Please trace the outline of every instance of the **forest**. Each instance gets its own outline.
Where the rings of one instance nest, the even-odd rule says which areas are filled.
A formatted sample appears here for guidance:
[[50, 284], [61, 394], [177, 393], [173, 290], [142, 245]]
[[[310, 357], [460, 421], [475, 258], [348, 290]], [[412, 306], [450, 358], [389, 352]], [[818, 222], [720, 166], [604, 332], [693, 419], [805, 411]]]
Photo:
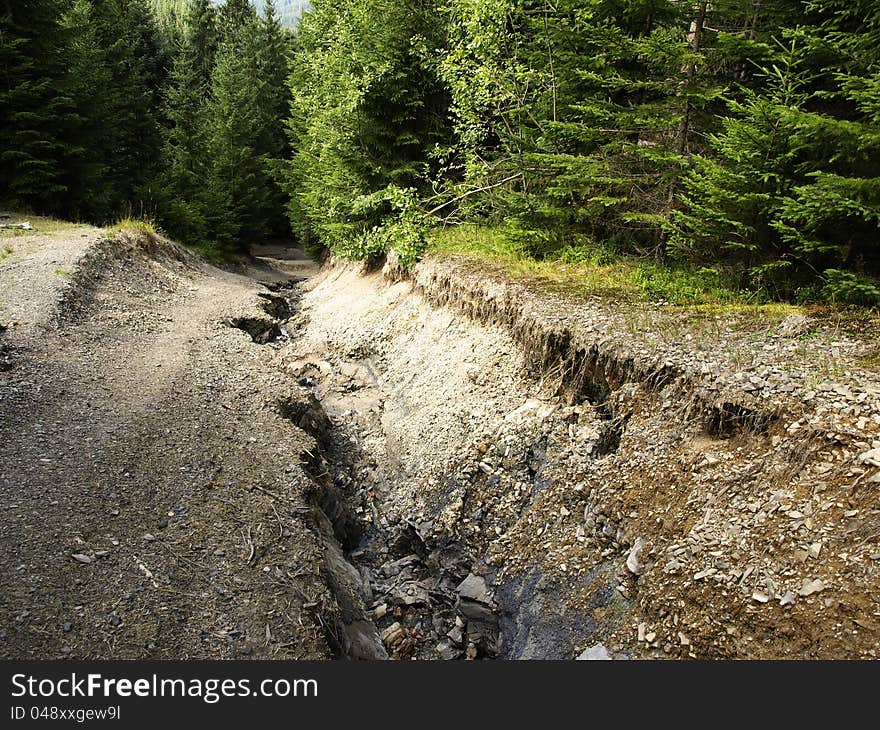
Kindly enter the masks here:
[[170, 236], [217, 255], [235, 255], [265, 237], [294, 237], [311, 251], [378, 260], [392, 247], [408, 265], [441, 240], [481, 239], [517, 258], [589, 266], [637, 260], [650, 272], [683, 272], [710, 287], [720, 283], [759, 299], [880, 305], [880, 3], [863, 0], [314, 0], [295, 29], [283, 23], [272, 0], [257, 9], [246, 0], [163, 2], [143, 0], [7, 0], [0, 8], [0, 205], [99, 224], [125, 217], [149, 219]]

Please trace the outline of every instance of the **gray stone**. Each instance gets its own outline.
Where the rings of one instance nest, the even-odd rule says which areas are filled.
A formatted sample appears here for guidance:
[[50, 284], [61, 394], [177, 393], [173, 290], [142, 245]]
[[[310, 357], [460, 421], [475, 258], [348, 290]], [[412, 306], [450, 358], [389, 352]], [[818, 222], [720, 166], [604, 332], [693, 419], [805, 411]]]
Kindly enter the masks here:
[[798, 592], [802, 596], [808, 596], [823, 591], [825, 586], [821, 579], [816, 579], [812, 580], [805, 580]]
[[577, 660], [613, 660], [607, 649], [601, 644], [597, 644], [583, 651], [577, 658]]
[[446, 642], [443, 642], [434, 647], [443, 660], [452, 660], [460, 656], [461, 652], [456, 650]]
[[360, 620], [343, 625], [344, 637], [344, 647], [345, 655], [356, 660], [378, 660], [387, 658], [387, 653], [377, 637], [375, 626], [371, 621]]
[[470, 573], [458, 587], [457, 592], [460, 598], [465, 599], [486, 605], [492, 605], [493, 601], [484, 578]]
[[457, 606], [458, 611], [470, 622], [483, 622], [492, 623], [496, 622], [495, 614], [492, 608], [484, 604], [466, 599], [459, 599]]
[[427, 605], [430, 601], [428, 588], [422, 583], [418, 581], [407, 581], [398, 586], [393, 589], [391, 594], [396, 601], [405, 605]]
[[808, 332], [811, 326], [807, 317], [801, 314], [792, 314], [785, 318], [777, 327], [778, 334], [784, 337], [795, 337]]
[[635, 540], [626, 561], [626, 567], [633, 575], [639, 575], [645, 571], [645, 565], [639, 560], [639, 554], [646, 544], [644, 539], [640, 537]]

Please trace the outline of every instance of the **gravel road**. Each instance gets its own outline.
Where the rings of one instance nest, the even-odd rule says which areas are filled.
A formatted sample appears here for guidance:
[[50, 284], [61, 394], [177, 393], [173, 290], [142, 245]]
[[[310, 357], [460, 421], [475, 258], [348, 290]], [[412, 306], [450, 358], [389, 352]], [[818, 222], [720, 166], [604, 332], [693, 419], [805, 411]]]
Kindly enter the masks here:
[[[0, 264], [5, 371], [0, 372], [0, 493], [2, 595], [0, 599], [0, 658], [322, 658], [328, 656], [324, 620], [333, 603], [321, 574], [322, 544], [309, 519], [308, 480], [299, 466], [312, 440], [279, 414], [278, 401], [291, 396], [283, 378], [266, 363], [273, 345], [256, 345], [249, 334], [227, 324], [234, 319], [266, 320], [263, 280], [277, 284], [292, 278], [289, 260], [274, 268], [269, 250], [252, 271], [234, 274], [206, 265], [170, 242], [137, 240], [123, 235], [110, 242], [99, 229], [78, 230], [9, 239], [9, 254]], [[278, 256], [298, 262], [299, 274], [308, 273], [299, 255]]]

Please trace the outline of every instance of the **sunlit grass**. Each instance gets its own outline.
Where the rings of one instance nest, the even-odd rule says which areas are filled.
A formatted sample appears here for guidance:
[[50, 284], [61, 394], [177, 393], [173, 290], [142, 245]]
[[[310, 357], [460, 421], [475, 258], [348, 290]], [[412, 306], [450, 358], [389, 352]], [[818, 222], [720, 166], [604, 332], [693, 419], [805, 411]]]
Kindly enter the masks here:
[[115, 234], [121, 232], [155, 236], [163, 235], [161, 230], [151, 218], [138, 218], [127, 216], [117, 221], [106, 229], [111, 233]]
[[9, 223], [15, 224], [28, 222], [32, 225], [32, 230], [24, 230], [17, 228], [0, 228], [0, 237], [18, 237], [84, 231], [94, 228], [87, 224], [72, 222], [44, 216], [39, 216], [23, 213], [10, 213], [11, 219]]
[[716, 311], [762, 311], [769, 315], [785, 316], [799, 309], [790, 305], [769, 303], [755, 293], [738, 289], [719, 271], [672, 264], [662, 266], [634, 257], [610, 254], [601, 247], [584, 244], [562, 247], [539, 258], [531, 255], [501, 229], [471, 224], [433, 230], [429, 239], [429, 252], [443, 256], [452, 254], [489, 260], [511, 276], [532, 280], [549, 289], [567, 291], [583, 296], [594, 296], [621, 302], [663, 302], [670, 305], [704, 310], [707, 315]]

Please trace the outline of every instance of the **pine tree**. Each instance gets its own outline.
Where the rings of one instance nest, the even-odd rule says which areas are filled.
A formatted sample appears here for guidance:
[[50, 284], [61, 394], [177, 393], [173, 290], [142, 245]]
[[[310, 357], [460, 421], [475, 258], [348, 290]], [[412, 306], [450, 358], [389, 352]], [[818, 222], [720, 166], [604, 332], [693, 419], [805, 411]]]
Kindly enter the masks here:
[[114, 103], [120, 98], [107, 92], [113, 88], [113, 75], [105, 45], [105, 33], [90, 0], [75, 0], [64, 18], [64, 25], [68, 39], [66, 51], [67, 62], [66, 85], [71, 101], [73, 112], [64, 131], [70, 143], [58, 159], [64, 190], [59, 209], [64, 215], [78, 219], [103, 220], [112, 214], [115, 194], [108, 180], [111, 175], [114, 151], [113, 127], [117, 121], [114, 112]]
[[286, 63], [285, 41], [271, 7], [265, 19], [250, 17], [235, 35], [230, 36], [221, 44], [211, 82], [211, 93], [206, 116], [210, 168], [207, 187], [209, 228], [213, 237], [228, 247], [239, 248], [266, 235], [270, 231], [283, 232], [285, 226], [282, 216], [283, 198], [273, 175], [273, 167], [284, 154], [284, 141], [280, 134], [286, 94], [278, 85], [283, 77]]
[[729, 100], [730, 113], [706, 153], [698, 157], [685, 181], [684, 208], [677, 217], [673, 242], [679, 256], [706, 261], [720, 260], [742, 273], [744, 285], [762, 285], [778, 297], [816, 298], [822, 295], [865, 302], [880, 301], [876, 277], [880, 270], [880, 253], [877, 246], [880, 166], [876, 163], [880, 128], [872, 113], [870, 89], [878, 71], [878, 55], [871, 39], [880, 24], [880, 14], [870, 2], [854, 10], [850, 3], [821, 0], [808, 8], [817, 13], [805, 27], [779, 32], [780, 38], [762, 44], [763, 65]]
[[116, 214], [125, 213], [127, 208], [139, 210], [147, 203], [148, 188], [157, 173], [161, 132], [159, 125], [161, 89], [165, 82], [167, 61], [159, 31], [145, 0], [93, 0], [94, 16], [110, 73], [109, 86], [103, 92], [108, 98], [109, 114], [106, 120], [110, 136], [110, 150], [105, 185], [109, 189], [112, 211]]
[[256, 83], [253, 74], [261, 40], [257, 21], [251, 21], [244, 26], [233, 40], [226, 40], [221, 44], [212, 78], [211, 97], [207, 110], [208, 152], [211, 163], [207, 189], [209, 226], [213, 236], [224, 245], [234, 247], [258, 239], [267, 232], [267, 223], [262, 205], [267, 186], [268, 173], [259, 146], [264, 134], [265, 117], [261, 113], [261, 83]]
[[61, 177], [61, 159], [71, 152], [69, 144], [59, 132], [73, 122], [73, 104], [63, 88], [67, 36], [63, 26], [63, 16], [69, 5], [62, 0], [36, 0], [26, 3], [5, 3], [0, 9], [0, 199], [14, 205], [32, 207], [39, 212], [61, 212], [60, 196], [66, 191]]
[[289, 234], [289, 223], [284, 213], [285, 197], [277, 181], [281, 163], [289, 158], [290, 154], [287, 136], [284, 131], [284, 121], [289, 112], [290, 96], [287, 80], [289, 55], [291, 48], [291, 38], [281, 26], [273, 0], [267, 0], [264, 6], [259, 34], [262, 38], [258, 50], [256, 73], [262, 81], [262, 94], [261, 107], [264, 117], [263, 125], [264, 136], [259, 145], [259, 150], [266, 161], [266, 169], [272, 178], [265, 181], [266, 199], [263, 204], [269, 231], [275, 235]]
[[426, 189], [436, 163], [433, 150], [447, 141], [446, 113], [447, 96], [426, 53], [439, 45], [441, 27], [432, 2], [401, 3], [396, 0], [320, 0], [303, 19], [298, 37], [298, 47], [291, 63], [291, 114], [287, 124], [294, 156], [279, 178], [289, 198], [288, 213], [294, 230], [311, 249], [326, 246], [348, 247], [352, 252], [381, 253], [381, 245], [366, 244], [370, 233], [387, 222], [396, 222], [406, 201], [412, 200], [415, 191]]
[[699, 52], [698, 34], [686, 39], [682, 15], [676, 3], [658, 1], [599, 4], [571, 29], [570, 40], [559, 48], [565, 50], [563, 72], [568, 78], [561, 114], [548, 127], [557, 133], [557, 147], [544, 159], [559, 176], [547, 186], [556, 207], [569, 210], [568, 218], [591, 239], [609, 246], [647, 254], [659, 250], [661, 225], [674, 201], [674, 176], [681, 159], [688, 151], [691, 119], [706, 91], [697, 84], [695, 58]]
[[761, 92], [743, 89], [744, 101], [729, 100], [731, 115], [724, 120], [722, 132], [712, 138], [713, 155], [698, 157], [686, 178], [684, 200], [686, 211], [677, 216], [677, 228], [671, 243], [680, 255], [711, 260], [730, 255], [744, 273], [744, 283], [767, 283], [766, 275], [790, 265], [781, 248], [773, 224], [785, 197], [791, 190], [800, 167], [791, 134], [797, 110], [809, 99], [802, 72], [802, 53], [793, 39], [788, 47], [780, 46], [775, 64], [765, 69], [767, 88]]
[[165, 227], [172, 233], [193, 244], [206, 242], [208, 238], [204, 197], [204, 182], [210, 168], [207, 144], [207, 116], [206, 101], [209, 95], [217, 44], [216, 13], [208, 0], [192, 0], [185, 18], [165, 95], [165, 115], [168, 121], [162, 145], [162, 170], [156, 190], [159, 217]]
[[240, 33], [257, 18], [256, 11], [250, 0], [226, 0], [219, 10], [218, 29], [224, 42], [229, 42], [237, 40]]
[[654, 247], [668, 201], [666, 178], [678, 151], [671, 140], [681, 115], [676, 98], [676, 75], [688, 56], [677, 3], [665, 0], [604, 2], [596, 0], [565, 0], [552, 4], [542, 0], [488, 3], [481, 0], [457, 0], [450, 5], [451, 50], [440, 65], [453, 92], [453, 107], [464, 152], [465, 188], [487, 188], [487, 194], [469, 199], [471, 208], [507, 222], [532, 253], [546, 252], [576, 229], [596, 240], [613, 238]]
[[868, 304], [880, 304], [880, 103], [880, 8], [875, 3], [863, 1], [815, 0], [808, 5], [815, 18], [803, 35], [826, 82], [810, 109], [801, 110], [794, 121], [793, 142], [802, 157], [815, 162], [783, 202], [774, 227], [800, 267], [821, 272], [822, 295], [840, 300]]
[[276, 10], [274, 0], [266, 0], [263, 10], [261, 25], [262, 42], [259, 49], [258, 68], [259, 77], [265, 84], [265, 105], [266, 113], [271, 122], [271, 140], [267, 151], [273, 151], [277, 156], [281, 156], [286, 144], [283, 128], [278, 122], [287, 115], [290, 97], [287, 85], [288, 59], [291, 44], [289, 37], [282, 27]]

